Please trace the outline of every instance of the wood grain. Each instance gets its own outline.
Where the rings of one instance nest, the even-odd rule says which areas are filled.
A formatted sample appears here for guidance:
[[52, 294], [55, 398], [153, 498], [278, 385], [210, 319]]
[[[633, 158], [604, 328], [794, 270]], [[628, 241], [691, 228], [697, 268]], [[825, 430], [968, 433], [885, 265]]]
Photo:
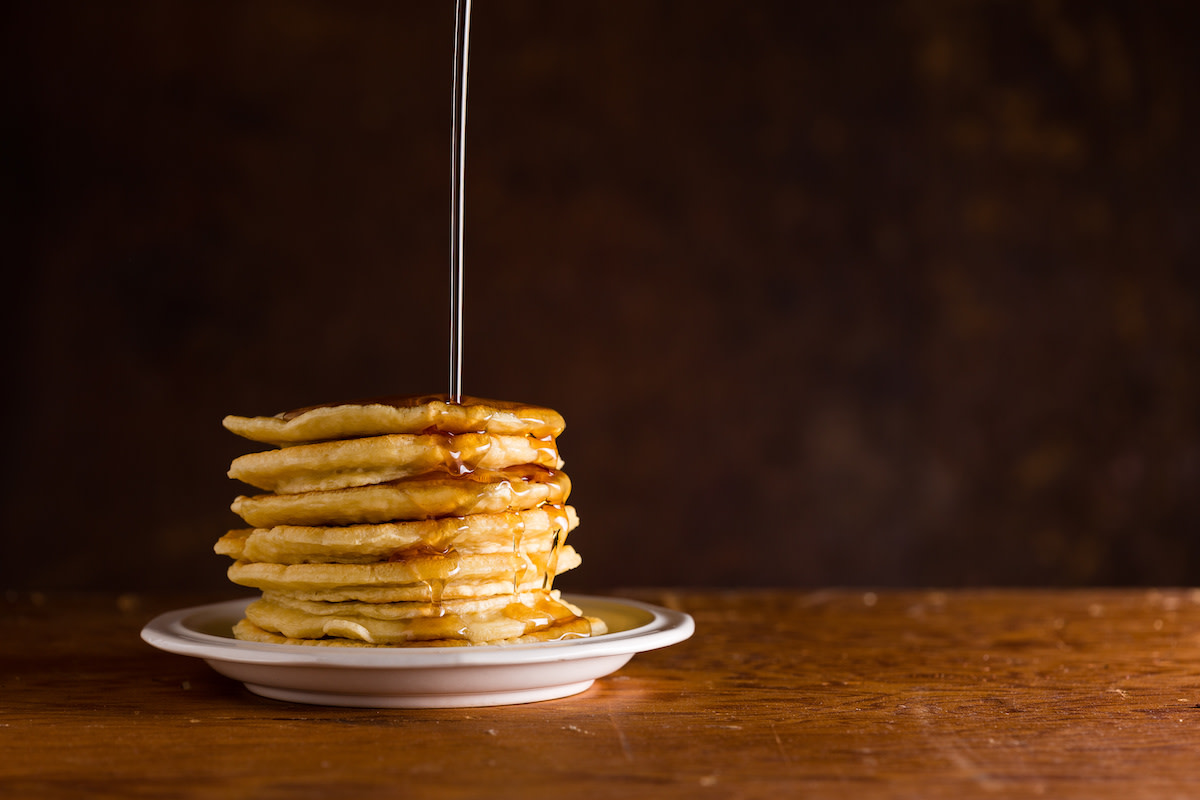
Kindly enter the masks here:
[[7, 797], [500, 797], [654, 796], [659, 797], [924, 797], [1019, 796], [1155, 798], [1194, 795], [1200, 784], [1200, 590], [703, 592], [641, 590], [617, 593], [688, 610], [698, 622], [696, 636], [681, 645], [637, 656], [627, 667], [575, 698], [521, 706], [435, 711], [348, 709], [296, 705], [257, 698], [197, 660], [160, 653], [138, 640], [140, 626], [161, 611], [213, 598], [44, 595], [9, 596], [0, 623], [0, 795]]

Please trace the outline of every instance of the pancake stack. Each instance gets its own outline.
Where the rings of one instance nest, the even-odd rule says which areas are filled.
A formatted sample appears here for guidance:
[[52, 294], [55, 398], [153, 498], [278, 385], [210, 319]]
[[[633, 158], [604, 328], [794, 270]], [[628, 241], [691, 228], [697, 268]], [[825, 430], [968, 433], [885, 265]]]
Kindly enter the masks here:
[[267, 417], [226, 417], [223, 425], [233, 433], [272, 448], [235, 458], [228, 474], [262, 492], [237, 497], [231, 507], [249, 527], [230, 531], [217, 542], [215, 551], [235, 559], [227, 574], [234, 583], [262, 590], [233, 631], [237, 638], [252, 641], [329, 646], [456, 646], [558, 640], [604, 633], [604, 623], [564, 601], [553, 585], [554, 577], [580, 564], [578, 553], [564, 541], [580, 520], [566, 501], [571, 489], [556, 443], [566, 424], [557, 412], [542, 407], [474, 398], [453, 402], [443, 396], [422, 396], [316, 406]]

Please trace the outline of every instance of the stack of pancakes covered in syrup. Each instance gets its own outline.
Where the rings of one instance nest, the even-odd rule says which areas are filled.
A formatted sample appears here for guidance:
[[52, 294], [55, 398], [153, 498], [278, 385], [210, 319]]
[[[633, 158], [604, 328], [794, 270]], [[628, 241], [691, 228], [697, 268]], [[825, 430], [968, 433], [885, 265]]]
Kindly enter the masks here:
[[571, 487], [556, 446], [565, 421], [552, 409], [492, 400], [424, 396], [318, 406], [267, 417], [226, 417], [227, 430], [273, 448], [237, 457], [228, 475], [264, 492], [235, 498], [232, 508], [251, 528], [231, 530], [216, 543], [215, 551], [234, 559], [228, 574], [234, 583], [262, 590], [233, 631], [238, 639], [289, 644], [357, 646], [446, 646], [560, 640], [604, 633], [604, 623], [564, 601], [552, 585], [555, 576], [580, 564], [580, 557], [564, 540], [579, 523], [574, 509], [565, 503]]

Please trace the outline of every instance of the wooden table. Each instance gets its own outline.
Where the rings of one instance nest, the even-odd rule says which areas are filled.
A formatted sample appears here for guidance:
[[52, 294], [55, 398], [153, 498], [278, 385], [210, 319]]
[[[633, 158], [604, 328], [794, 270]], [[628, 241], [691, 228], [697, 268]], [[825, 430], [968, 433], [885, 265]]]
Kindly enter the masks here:
[[206, 598], [59, 595], [7, 597], [0, 625], [0, 797], [30, 798], [62, 796], [275, 798], [474, 797], [854, 797], [1200, 797], [1200, 590], [1009, 591], [625, 592], [619, 594], [689, 611], [698, 625], [692, 640], [637, 657], [626, 667], [573, 698], [519, 706], [448, 710], [377, 710], [296, 705], [257, 697], [195, 659], [160, 652], [139, 641], [139, 630], [154, 614]]

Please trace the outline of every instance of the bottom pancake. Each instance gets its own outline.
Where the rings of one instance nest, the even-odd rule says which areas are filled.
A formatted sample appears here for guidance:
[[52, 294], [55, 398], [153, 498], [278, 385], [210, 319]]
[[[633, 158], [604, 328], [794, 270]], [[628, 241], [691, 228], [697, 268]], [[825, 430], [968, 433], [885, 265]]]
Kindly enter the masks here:
[[247, 608], [245, 617], [234, 629], [235, 638], [251, 641], [329, 646], [447, 646], [556, 641], [600, 635], [608, 630], [601, 619], [583, 616], [581, 610], [562, 600], [556, 590], [506, 598], [513, 601], [473, 610], [471, 605], [440, 604], [432, 614], [414, 613], [412, 609], [403, 609], [394, 615], [380, 609], [364, 609], [357, 603], [291, 603], [287, 598], [269, 597], [252, 602]]

